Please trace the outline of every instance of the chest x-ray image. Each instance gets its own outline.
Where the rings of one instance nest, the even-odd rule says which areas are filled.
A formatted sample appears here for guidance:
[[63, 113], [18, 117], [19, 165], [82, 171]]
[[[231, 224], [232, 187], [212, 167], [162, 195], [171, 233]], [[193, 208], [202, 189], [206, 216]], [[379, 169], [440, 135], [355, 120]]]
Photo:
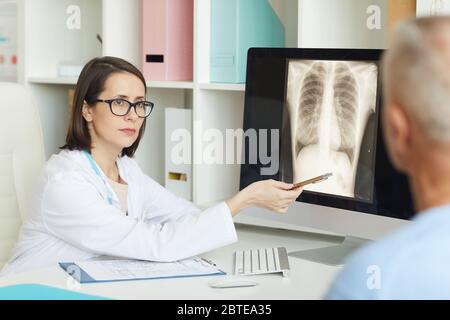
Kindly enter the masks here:
[[[372, 124], [368, 126], [369, 121], [376, 112], [378, 66], [372, 62], [349, 61], [289, 60], [288, 67], [285, 109], [286, 107], [289, 116], [291, 161], [292, 161], [292, 182], [299, 182], [329, 172], [333, 173], [332, 177], [323, 182], [306, 186], [304, 190], [346, 197], [359, 198], [370, 201], [372, 196], [373, 180], [373, 168], [370, 167], [374, 160], [375, 153], [376, 125]], [[357, 170], [360, 170], [358, 177], [363, 183], [357, 181]], [[366, 163], [365, 167], [359, 163], [360, 159]]]

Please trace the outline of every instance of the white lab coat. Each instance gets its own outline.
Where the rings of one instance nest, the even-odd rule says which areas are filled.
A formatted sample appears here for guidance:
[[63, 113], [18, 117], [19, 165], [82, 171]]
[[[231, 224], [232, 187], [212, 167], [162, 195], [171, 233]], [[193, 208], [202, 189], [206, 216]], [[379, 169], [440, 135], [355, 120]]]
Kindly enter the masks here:
[[30, 211], [22, 227], [20, 237], [13, 251], [12, 257], [2, 270], [0, 276], [12, 273], [27, 271], [48, 266], [54, 266], [58, 263], [85, 260], [101, 255], [153, 261], [172, 261], [193, 256], [238, 241], [229, 206], [224, 202], [202, 211], [190, 202], [171, 193], [142, 172], [134, 159], [125, 156], [116, 159], [120, 175], [128, 184], [128, 217], [121, 211], [119, 201], [114, 201], [112, 205], [107, 201], [107, 187], [100, 176], [95, 173], [82, 151], [64, 151], [52, 156], [46, 164], [32, 201]]

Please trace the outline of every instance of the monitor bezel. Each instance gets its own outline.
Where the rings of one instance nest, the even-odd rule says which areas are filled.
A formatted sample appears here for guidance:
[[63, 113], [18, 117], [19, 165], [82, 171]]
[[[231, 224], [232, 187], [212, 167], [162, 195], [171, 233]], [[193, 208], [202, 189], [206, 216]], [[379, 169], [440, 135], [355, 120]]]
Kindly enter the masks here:
[[[338, 49], [316, 48], [251, 48], [248, 53], [247, 70], [247, 83], [245, 95], [243, 130], [249, 129], [249, 114], [246, 110], [251, 97], [254, 93], [252, 91], [252, 86], [247, 84], [253, 81], [251, 72], [251, 68], [255, 59], [263, 57], [283, 58], [287, 60], [319, 60], [342, 61], [366, 61], [375, 63], [378, 67], [377, 92], [376, 108], [377, 112], [377, 119], [376, 150], [374, 172], [374, 184], [373, 189], [375, 193], [377, 175], [380, 175], [380, 169], [386, 172], [392, 172], [398, 179], [402, 179], [402, 188], [407, 187], [407, 178], [402, 174], [394, 169], [388, 158], [382, 134], [381, 116], [382, 110], [382, 77], [381, 60], [384, 50], [378, 49]], [[409, 190], [403, 200], [407, 202], [404, 206], [405, 213], [397, 214], [390, 211], [399, 210], [399, 208], [387, 208], [384, 206], [380, 206], [375, 195], [372, 202], [355, 199], [304, 191], [297, 201], [317, 205], [336, 208], [353, 211], [387, 216], [404, 219], [408, 219], [412, 217], [414, 213], [412, 202]], [[246, 169], [245, 165], [241, 165], [240, 184], [240, 191], [248, 185], [243, 178]], [[245, 140], [242, 147], [245, 148]], [[281, 177], [278, 172], [278, 179]]]

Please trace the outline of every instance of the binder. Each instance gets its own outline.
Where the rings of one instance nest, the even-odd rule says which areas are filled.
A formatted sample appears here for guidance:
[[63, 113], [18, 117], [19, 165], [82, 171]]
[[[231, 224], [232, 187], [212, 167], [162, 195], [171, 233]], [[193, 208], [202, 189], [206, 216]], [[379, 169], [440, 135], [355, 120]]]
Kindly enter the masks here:
[[78, 292], [52, 287], [44, 285], [34, 284], [21, 284], [17, 285], [13, 285], [4, 287], [0, 287], [0, 300], [109, 300], [106, 298], [85, 294]]
[[149, 80], [167, 81], [165, 80], [188, 81], [193, 80], [193, 0], [143, 0], [143, 68], [144, 77]]
[[[165, 111], [165, 187], [173, 193], [190, 201], [192, 197], [192, 156], [191, 152], [192, 148], [192, 110], [188, 109], [174, 108], [166, 108]], [[184, 130], [188, 135], [188, 141], [184, 141], [187, 145], [181, 145], [181, 138], [174, 136], [175, 141], [172, 141], [172, 134], [179, 129]], [[185, 152], [190, 152], [186, 155], [187, 163], [175, 163], [174, 160], [183, 160], [176, 158], [181, 155], [177, 151], [181, 150], [181, 146]], [[171, 153], [178, 153], [174, 155]]]
[[239, 83], [244, 83], [246, 79], [246, 66], [248, 49], [252, 47], [284, 47], [285, 41], [285, 31], [282, 23], [268, 0], [211, 0], [211, 55], [210, 82]]

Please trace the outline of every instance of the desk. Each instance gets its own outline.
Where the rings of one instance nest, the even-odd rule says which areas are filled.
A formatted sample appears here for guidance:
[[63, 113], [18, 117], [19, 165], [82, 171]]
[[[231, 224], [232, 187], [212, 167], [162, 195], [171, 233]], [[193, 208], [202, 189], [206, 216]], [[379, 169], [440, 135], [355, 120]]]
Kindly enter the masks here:
[[[233, 300], [246, 299], [258, 300], [267, 299], [273, 300], [284, 299], [321, 299], [325, 293], [340, 269], [307, 261], [289, 257], [291, 270], [289, 279], [277, 274], [252, 276], [260, 285], [253, 287], [218, 289], [210, 288], [208, 283], [219, 276], [200, 277], [138, 281], [116, 282], [79, 285], [78, 292], [117, 299], [148, 299], [179, 300], [194, 299], [198, 300], [213, 299]], [[202, 256], [215, 262], [228, 274], [233, 274], [234, 268], [234, 251], [252, 248], [282, 246], [286, 247], [288, 252], [316, 248], [335, 244], [329, 236], [298, 231], [271, 229], [263, 227], [242, 225], [237, 225], [237, 230], [239, 241], [231, 245], [209, 252]], [[43, 284], [68, 290], [67, 283], [74, 283], [60, 267], [56, 266], [6, 277], [0, 278], [0, 286], [28, 283]]]

